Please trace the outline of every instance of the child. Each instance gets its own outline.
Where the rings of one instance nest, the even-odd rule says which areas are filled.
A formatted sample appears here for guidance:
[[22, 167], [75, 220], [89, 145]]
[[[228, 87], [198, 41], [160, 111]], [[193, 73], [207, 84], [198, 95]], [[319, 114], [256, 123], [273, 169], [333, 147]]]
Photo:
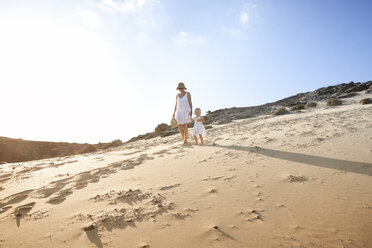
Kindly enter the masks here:
[[197, 117], [193, 118], [194, 122], [194, 126], [193, 133], [192, 133], [194, 137], [196, 145], [198, 142], [197, 135], [199, 135], [201, 143], [202, 144], [204, 144], [203, 140], [203, 136], [207, 135], [206, 134], [205, 129], [203, 124], [202, 124], [204, 121], [203, 117], [201, 116], [201, 112], [200, 108], [196, 108], [194, 113], [196, 116]]

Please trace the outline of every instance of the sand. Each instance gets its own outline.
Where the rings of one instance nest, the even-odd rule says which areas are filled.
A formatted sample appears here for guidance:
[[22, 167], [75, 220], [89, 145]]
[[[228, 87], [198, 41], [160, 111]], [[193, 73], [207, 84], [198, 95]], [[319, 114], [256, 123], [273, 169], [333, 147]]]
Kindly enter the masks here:
[[204, 146], [182, 146], [179, 135], [134, 142], [109, 151], [69, 157], [0, 165], [0, 247], [202, 247], [372, 247], [372, 105], [357, 105], [362, 96], [347, 99], [345, 105], [330, 108], [321, 102], [317, 108], [281, 116], [266, 115], [216, 126], [208, 131]]

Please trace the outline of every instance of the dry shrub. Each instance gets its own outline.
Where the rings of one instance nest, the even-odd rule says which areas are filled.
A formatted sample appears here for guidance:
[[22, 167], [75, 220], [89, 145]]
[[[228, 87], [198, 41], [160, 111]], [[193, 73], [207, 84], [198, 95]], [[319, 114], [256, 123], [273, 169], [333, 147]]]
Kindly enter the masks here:
[[338, 99], [328, 99], [326, 103], [327, 106], [337, 106], [342, 105], [342, 101]]
[[104, 144], [102, 147], [102, 149], [106, 149], [119, 146], [123, 144], [123, 142], [119, 139], [115, 139], [117, 140], [113, 140], [112, 142]]
[[282, 115], [287, 114], [290, 112], [286, 109], [288, 108], [282, 107], [278, 108], [274, 113], [274, 115]]
[[307, 103], [305, 107], [308, 108], [313, 108], [317, 107], [317, 103], [315, 102], [311, 102]]
[[301, 110], [305, 108], [305, 105], [301, 104], [297, 104], [297, 105], [291, 107], [291, 111], [296, 111]]
[[86, 145], [86, 146], [77, 152], [77, 154], [82, 154], [89, 153], [97, 151], [97, 150], [93, 145], [89, 144]]
[[370, 98], [364, 98], [366, 99], [362, 99], [360, 102], [360, 104], [364, 105], [365, 104], [371, 104], [372, 103], [372, 99]]

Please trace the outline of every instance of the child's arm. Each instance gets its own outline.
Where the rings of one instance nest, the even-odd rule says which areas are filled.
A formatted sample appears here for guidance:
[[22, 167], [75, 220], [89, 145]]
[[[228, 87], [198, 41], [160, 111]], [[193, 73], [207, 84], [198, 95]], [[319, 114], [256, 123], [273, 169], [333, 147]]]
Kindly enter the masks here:
[[205, 122], [203, 117], [201, 116], [199, 120], [197, 121], [200, 122], [204, 123]]

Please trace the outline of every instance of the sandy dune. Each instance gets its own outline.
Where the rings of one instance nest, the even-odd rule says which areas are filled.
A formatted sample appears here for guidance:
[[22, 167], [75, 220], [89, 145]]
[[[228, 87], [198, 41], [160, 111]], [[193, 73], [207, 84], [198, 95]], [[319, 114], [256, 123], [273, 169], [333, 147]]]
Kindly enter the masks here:
[[138, 141], [107, 152], [12, 164], [0, 165], [0, 247], [242, 247], [372, 247], [372, 105], [357, 105], [361, 96], [346, 100], [346, 105], [330, 108], [321, 103], [318, 108], [281, 116], [263, 116], [237, 121], [208, 130], [207, 144], [203, 146], [181, 146], [179, 136]]

